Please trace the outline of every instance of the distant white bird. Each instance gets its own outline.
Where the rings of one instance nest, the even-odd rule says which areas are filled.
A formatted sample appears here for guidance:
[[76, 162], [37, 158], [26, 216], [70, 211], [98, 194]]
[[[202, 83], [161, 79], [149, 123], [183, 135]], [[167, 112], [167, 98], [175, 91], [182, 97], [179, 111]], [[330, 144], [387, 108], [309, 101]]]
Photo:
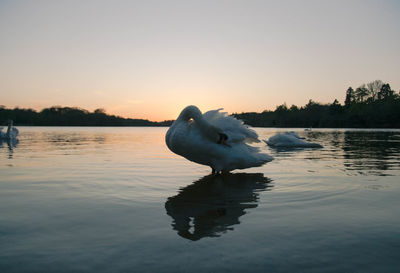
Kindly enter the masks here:
[[255, 142], [259, 142], [257, 133], [245, 125], [240, 121], [220, 111], [221, 109], [209, 111], [203, 114], [196, 106], [187, 106], [180, 114], [176, 121], [173, 123], [167, 132], [165, 138], [168, 148], [173, 152], [184, 157], [189, 160], [197, 163], [210, 166], [212, 169], [212, 173], [227, 172], [236, 169], [241, 169], [260, 166], [274, 159], [273, 157], [260, 152], [259, 148], [248, 145], [247, 143]]
[[282, 147], [289, 148], [322, 148], [323, 146], [319, 144], [305, 141], [296, 133], [294, 132], [285, 132], [283, 133], [279, 133], [271, 137], [267, 140], [263, 140], [265, 143], [272, 147], [279, 148], [284, 148]]
[[14, 121], [10, 120], [8, 122], [8, 127], [6, 132], [5, 133], [2, 131], [3, 127], [0, 127], [0, 139], [6, 140], [7, 139], [15, 139], [17, 136], [19, 132], [17, 128], [13, 127], [13, 122]]

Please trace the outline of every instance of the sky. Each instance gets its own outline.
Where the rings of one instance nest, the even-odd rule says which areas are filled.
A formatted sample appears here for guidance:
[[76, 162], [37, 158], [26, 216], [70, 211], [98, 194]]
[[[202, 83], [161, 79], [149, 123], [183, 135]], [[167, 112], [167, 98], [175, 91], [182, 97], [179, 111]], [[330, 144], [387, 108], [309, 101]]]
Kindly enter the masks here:
[[233, 0], [169, 1], [89, 1], [59, 0], [37, 1], [0, 0], [0, 104], [10, 108], [19, 107], [40, 110], [53, 105], [79, 107], [91, 111], [103, 107], [107, 113], [133, 118], [143, 118], [157, 121], [174, 119], [185, 106], [192, 104], [204, 111], [223, 107], [229, 113], [272, 111], [280, 104], [303, 106], [311, 99], [323, 103], [331, 103], [336, 99], [343, 103], [346, 89], [379, 79], [390, 84], [397, 92], [400, 88], [400, 1], [323, 1], [237, 1]]

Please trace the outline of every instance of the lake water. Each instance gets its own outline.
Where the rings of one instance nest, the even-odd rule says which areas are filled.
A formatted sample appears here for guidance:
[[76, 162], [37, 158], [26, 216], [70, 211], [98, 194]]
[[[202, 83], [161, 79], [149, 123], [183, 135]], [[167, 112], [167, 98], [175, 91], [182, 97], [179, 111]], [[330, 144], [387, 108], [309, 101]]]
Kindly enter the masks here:
[[[322, 144], [322, 149], [274, 150], [261, 143], [257, 145], [276, 159], [261, 167], [238, 171], [226, 176], [209, 176], [211, 168], [190, 162], [170, 152], [163, 141], [167, 128], [20, 127], [19, 143], [10, 144], [2, 143], [0, 150], [0, 272], [400, 272], [400, 130], [344, 130], [324, 129], [307, 132], [301, 129], [293, 129], [308, 140]], [[262, 140], [287, 129], [256, 129]]]

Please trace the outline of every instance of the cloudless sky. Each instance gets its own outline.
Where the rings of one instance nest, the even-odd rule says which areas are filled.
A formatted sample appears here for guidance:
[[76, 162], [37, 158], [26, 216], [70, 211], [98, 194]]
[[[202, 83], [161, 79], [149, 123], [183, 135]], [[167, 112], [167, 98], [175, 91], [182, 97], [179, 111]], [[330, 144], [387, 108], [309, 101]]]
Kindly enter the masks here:
[[155, 120], [174, 119], [185, 105], [194, 104], [204, 111], [221, 107], [230, 112], [274, 110], [276, 106], [284, 103], [302, 106], [310, 99], [329, 104], [336, 98], [343, 103], [346, 89], [350, 86], [354, 88], [377, 79], [390, 83], [392, 88], [398, 92], [400, 84], [400, 1], [250, 1], [219, 0], [179, 1], [73, 1], [34, 1], [0, 0], [0, 106], [40, 109], [54, 105], [82, 107], [91, 111], [103, 107], [107, 113], [128, 117]]

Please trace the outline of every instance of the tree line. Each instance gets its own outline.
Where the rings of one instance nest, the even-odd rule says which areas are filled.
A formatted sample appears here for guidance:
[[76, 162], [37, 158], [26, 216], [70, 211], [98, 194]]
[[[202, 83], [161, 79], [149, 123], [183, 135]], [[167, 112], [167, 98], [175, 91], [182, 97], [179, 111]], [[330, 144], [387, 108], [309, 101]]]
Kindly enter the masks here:
[[6, 124], [9, 119], [13, 120], [16, 125], [48, 126], [168, 126], [173, 122], [171, 121], [155, 122], [144, 119], [139, 119], [123, 118], [118, 116], [106, 114], [104, 109], [97, 109], [92, 112], [87, 110], [75, 107], [66, 107], [56, 106], [44, 109], [39, 112], [32, 109], [24, 109], [20, 108], [8, 109], [3, 106], [0, 106], [0, 124]]
[[261, 113], [241, 113], [232, 114], [237, 118], [242, 120], [247, 124], [256, 127], [303, 127], [326, 128], [400, 128], [400, 95], [390, 88], [390, 84], [377, 80], [367, 84], [363, 84], [354, 90], [351, 86], [348, 88], [345, 94], [345, 101], [344, 105], [340, 104], [336, 98], [331, 104], [323, 104], [310, 100], [305, 106], [301, 107], [294, 105], [288, 108], [286, 104], [278, 105], [274, 111], [265, 110]]
[[[247, 124], [256, 127], [303, 127], [326, 128], [400, 128], [400, 94], [391, 89], [390, 84], [377, 80], [354, 89], [350, 86], [345, 93], [344, 105], [340, 104], [336, 98], [333, 103], [323, 104], [310, 100], [305, 106], [299, 107], [295, 105], [288, 107], [285, 103], [276, 107], [274, 111], [265, 110], [261, 113], [249, 112], [231, 114], [237, 118], [242, 120]], [[144, 119], [123, 118], [118, 116], [106, 114], [104, 109], [97, 109], [92, 112], [76, 107], [66, 107], [56, 106], [44, 109], [39, 112], [32, 109], [26, 109], [18, 108], [10, 109], [0, 106], [0, 125], [6, 124], [8, 119], [12, 119], [16, 125], [53, 126], [170, 126], [173, 121], [154, 122]]]

